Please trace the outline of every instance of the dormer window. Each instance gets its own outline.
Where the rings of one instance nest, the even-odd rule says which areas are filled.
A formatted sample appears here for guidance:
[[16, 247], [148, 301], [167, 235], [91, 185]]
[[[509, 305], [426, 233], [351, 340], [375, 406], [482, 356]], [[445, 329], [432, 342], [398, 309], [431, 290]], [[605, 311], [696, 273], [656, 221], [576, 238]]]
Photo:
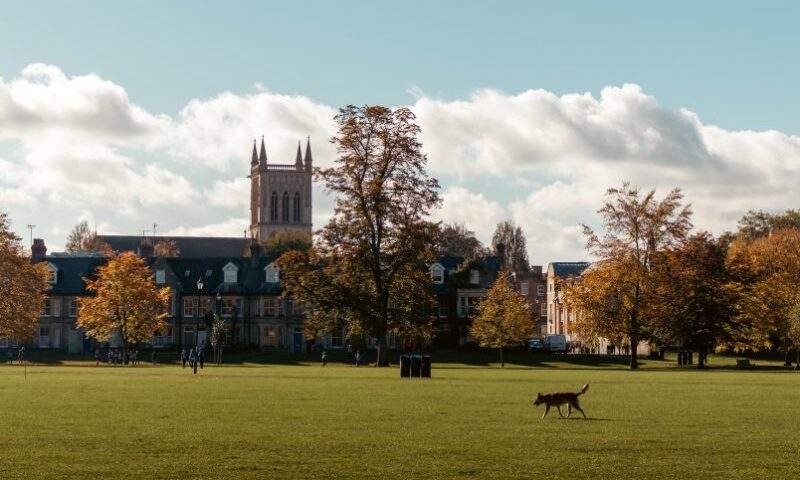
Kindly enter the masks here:
[[479, 270], [475, 269], [471, 269], [470, 272], [470, 284], [476, 285], [480, 283], [480, 274]]
[[164, 284], [166, 279], [165, 270], [161, 269], [159, 269], [155, 271], [155, 282], [160, 285]]
[[444, 284], [444, 274], [445, 270], [440, 264], [436, 263], [430, 266], [430, 273], [433, 283], [438, 284]]
[[236, 283], [238, 276], [238, 268], [232, 263], [228, 263], [223, 269], [224, 283]]
[[278, 267], [274, 263], [270, 263], [265, 269], [265, 281], [268, 283], [278, 283], [280, 276]]
[[51, 285], [55, 285], [57, 282], [57, 278], [58, 268], [54, 265], [52, 263], [48, 263], [47, 268], [47, 282]]

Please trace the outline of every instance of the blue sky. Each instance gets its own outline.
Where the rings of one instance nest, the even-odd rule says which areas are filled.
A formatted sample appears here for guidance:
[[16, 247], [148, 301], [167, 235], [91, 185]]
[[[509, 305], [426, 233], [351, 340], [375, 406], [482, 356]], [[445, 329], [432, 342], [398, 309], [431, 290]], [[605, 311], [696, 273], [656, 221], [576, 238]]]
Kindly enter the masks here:
[[800, 73], [798, 24], [800, 3], [791, 1], [715, 1], [475, 2], [453, 1], [421, 2], [328, 2], [113, 2], [20, 2], [6, 6], [0, 21], [0, 75], [8, 77], [32, 62], [51, 63], [71, 72], [96, 72], [122, 85], [147, 109], [175, 113], [189, 98], [204, 97], [226, 90], [243, 91], [258, 83], [278, 92], [299, 93], [329, 104], [366, 103], [404, 104], [411, 100], [410, 90], [417, 87], [430, 96], [450, 99], [461, 98], [478, 88], [490, 87], [513, 93], [536, 86], [557, 93], [599, 91], [603, 86], [637, 82], [669, 108], [687, 107], [701, 114], [710, 123], [733, 129], [778, 129], [796, 133], [800, 130], [800, 97], [794, 93]]
[[[175, 233], [235, 234], [246, 215], [244, 202], [212, 201], [213, 220], [196, 214], [196, 204], [224, 194], [241, 195], [248, 139], [266, 130], [276, 157], [290, 155], [296, 138], [314, 135], [324, 158], [332, 109], [349, 102], [413, 106], [419, 115], [434, 174], [441, 178], [446, 196], [441, 219], [465, 222], [486, 240], [495, 219], [512, 218], [529, 230], [529, 248], [537, 262], [581, 257], [578, 222], [590, 222], [605, 183], [631, 178], [646, 187], [683, 186], [698, 209], [697, 224], [716, 231], [731, 227], [746, 208], [780, 209], [799, 206], [785, 187], [800, 178], [800, 98], [797, 94], [800, 2], [454, 2], [84, 2], [70, 2], [21, 2], [5, 6], [0, 22], [0, 173], [0, 208], [9, 211], [18, 226], [35, 222], [51, 245], [61, 245], [66, 230], [80, 218], [88, 218], [110, 232], [135, 232], [156, 221]], [[178, 192], [153, 199], [133, 191], [112, 209], [88, 178], [99, 165], [114, 165], [110, 172], [143, 190]], [[320, 201], [318, 217], [323, 222], [330, 202]], [[41, 188], [30, 196], [30, 178], [35, 175]], [[742, 201], [724, 208], [718, 205], [733, 195]], [[34, 108], [36, 124], [25, 123]]]

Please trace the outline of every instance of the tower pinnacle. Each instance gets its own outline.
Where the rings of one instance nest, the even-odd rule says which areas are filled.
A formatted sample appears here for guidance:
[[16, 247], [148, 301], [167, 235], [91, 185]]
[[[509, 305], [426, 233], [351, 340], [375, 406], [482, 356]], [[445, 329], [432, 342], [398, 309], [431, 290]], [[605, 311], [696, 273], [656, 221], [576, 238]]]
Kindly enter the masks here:
[[266, 165], [267, 161], [267, 157], [265, 145], [264, 136], [262, 135], [261, 147], [260, 148], [259, 161], [262, 165]]
[[[310, 171], [312, 167], [313, 161], [310, 144], [310, 137], [311, 136], [307, 137], [307, 142], [305, 154], [305, 166], [306, 170]], [[299, 150], [299, 145], [298, 148]]]
[[255, 138], [254, 141], [252, 152], [251, 165], [255, 167], [258, 163], [258, 159], [256, 147], [257, 140]]
[[295, 165], [298, 171], [303, 169], [303, 158], [301, 152], [301, 142], [299, 139], [298, 142], [296, 156], [296, 160]]

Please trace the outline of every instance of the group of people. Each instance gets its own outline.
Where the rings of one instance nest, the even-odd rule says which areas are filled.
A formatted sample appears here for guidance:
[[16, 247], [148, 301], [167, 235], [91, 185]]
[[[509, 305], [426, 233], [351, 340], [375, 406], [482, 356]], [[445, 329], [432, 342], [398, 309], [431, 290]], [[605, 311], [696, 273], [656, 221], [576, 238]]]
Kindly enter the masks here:
[[199, 346], [194, 348], [189, 349], [188, 354], [185, 348], [181, 350], [180, 356], [182, 368], [186, 368], [187, 362], [195, 375], [196, 374], [199, 366], [200, 370], [204, 368], [205, 359], [203, 346]]
[[[123, 365], [125, 362], [122, 351], [114, 348], [109, 348], [106, 359], [107, 359], [107, 365], [112, 366], [116, 366]], [[127, 353], [128, 359], [128, 364], [133, 365], [138, 365], [140, 361], [139, 358], [139, 350], [132, 350]], [[102, 355], [99, 348], [95, 350], [95, 356], [96, 366], [99, 366], [102, 360]]]

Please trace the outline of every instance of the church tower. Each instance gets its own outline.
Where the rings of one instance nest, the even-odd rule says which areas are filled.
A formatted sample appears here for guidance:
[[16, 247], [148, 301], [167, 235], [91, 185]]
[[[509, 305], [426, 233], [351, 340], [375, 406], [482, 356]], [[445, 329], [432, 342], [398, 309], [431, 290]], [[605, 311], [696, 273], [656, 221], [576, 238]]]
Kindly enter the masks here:
[[249, 177], [251, 181], [251, 219], [250, 232], [252, 237], [259, 240], [265, 240], [276, 233], [286, 231], [301, 232], [310, 235], [312, 231], [312, 168], [313, 162], [309, 138], [306, 144], [305, 155], [302, 154], [301, 142], [298, 143], [294, 164], [268, 163], [265, 142], [262, 136], [260, 148], [257, 153], [257, 143], [254, 141], [251, 159], [251, 169]]

